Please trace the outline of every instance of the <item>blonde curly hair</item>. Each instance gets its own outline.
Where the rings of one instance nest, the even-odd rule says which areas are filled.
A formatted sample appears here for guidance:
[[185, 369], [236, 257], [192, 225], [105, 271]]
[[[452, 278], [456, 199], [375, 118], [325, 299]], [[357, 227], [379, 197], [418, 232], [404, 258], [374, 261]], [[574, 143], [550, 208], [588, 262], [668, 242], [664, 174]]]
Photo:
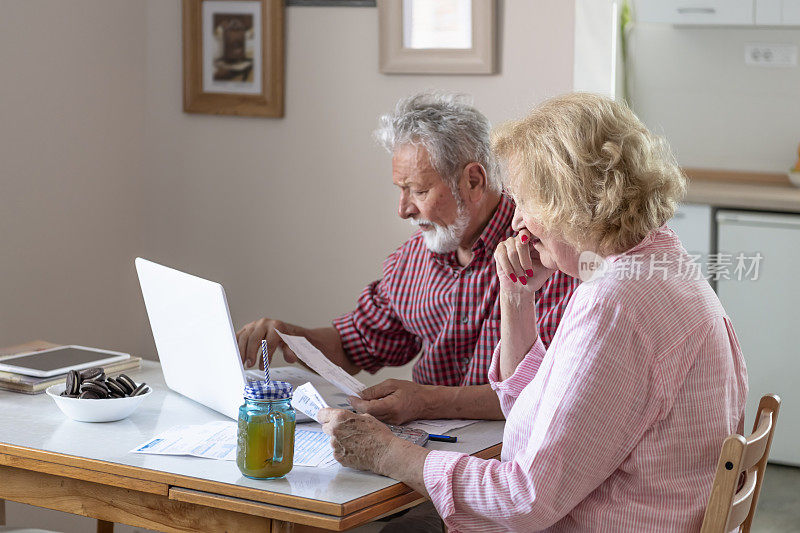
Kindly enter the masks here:
[[664, 139], [651, 133], [626, 105], [598, 95], [587, 93], [571, 93], [544, 101], [522, 120], [505, 124], [492, 133], [492, 148], [504, 164], [503, 179], [505, 188], [518, 202], [520, 209], [537, 219], [547, 232], [556, 234], [577, 250], [592, 250], [604, 256], [623, 252], [633, 247], [671, 218], [686, 189], [686, 179]]

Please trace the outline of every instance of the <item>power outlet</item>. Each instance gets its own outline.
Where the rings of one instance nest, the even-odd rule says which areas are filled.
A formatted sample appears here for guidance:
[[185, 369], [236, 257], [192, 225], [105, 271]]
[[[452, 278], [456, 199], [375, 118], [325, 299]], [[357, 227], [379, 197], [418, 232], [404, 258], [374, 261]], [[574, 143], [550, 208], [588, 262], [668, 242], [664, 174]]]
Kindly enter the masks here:
[[797, 66], [798, 50], [798, 46], [793, 44], [772, 44], [753, 43], [745, 45], [745, 64], [750, 66], [773, 67], [792, 67]]

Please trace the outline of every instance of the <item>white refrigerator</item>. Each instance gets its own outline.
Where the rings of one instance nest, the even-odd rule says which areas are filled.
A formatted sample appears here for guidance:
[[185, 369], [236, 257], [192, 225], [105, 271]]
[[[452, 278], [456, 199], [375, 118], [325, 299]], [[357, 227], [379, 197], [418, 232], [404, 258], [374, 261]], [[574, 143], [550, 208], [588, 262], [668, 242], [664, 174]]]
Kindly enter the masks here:
[[770, 455], [771, 462], [800, 465], [800, 310], [800, 215], [763, 213], [742, 211], [720, 210], [717, 214], [717, 268], [718, 272], [717, 291], [722, 304], [731, 318], [746, 360], [749, 378], [749, 389], [745, 425], [745, 435], [751, 431], [759, 398], [766, 393], [778, 393], [782, 402]]

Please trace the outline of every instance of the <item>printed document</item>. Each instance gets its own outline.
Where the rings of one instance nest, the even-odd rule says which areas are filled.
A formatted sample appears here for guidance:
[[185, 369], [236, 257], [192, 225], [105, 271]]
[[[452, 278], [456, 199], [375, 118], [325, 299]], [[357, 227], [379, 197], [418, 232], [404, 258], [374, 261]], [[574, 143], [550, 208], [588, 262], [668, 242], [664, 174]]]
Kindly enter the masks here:
[[170, 455], [189, 455], [206, 458], [222, 460], [235, 460], [236, 456], [237, 423], [232, 421], [218, 421], [200, 425], [186, 425], [176, 426], [158, 435], [134, 449], [131, 453], [140, 453]]
[[[183, 425], [172, 427], [133, 449], [131, 453], [170, 455], [187, 455], [212, 459], [231, 461], [236, 460], [237, 422], [231, 421], [218, 421], [200, 425]], [[329, 436], [325, 434], [320, 429], [312, 430], [295, 430], [294, 466], [327, 467], [339, 465], [334, 458]]]
[[288, 335], [282, 333], [278, 331], [279, 335], [288, 346], [300, 359], [321, 376], [347, 394], [353, 396], [358, 396], [367, 387], [354, 377], [349, 374], [340, 367], [332, 362], [315, 347], [304, 337]]
[[416, 420], [403, 425], [405, 427], [423, 430], [428, 433], [444, 434], [451, 430], [467, 426], [478, 422], [478, 420], [458, 419], [439, 419], [435, 420]]
[[308, 416], [318, 423], [317, 413], [320, 409], [329, 407], [321, 395], [309, 381], [304, 384], [295, 388], [291, 402], [292, 407], [296, 410]]
[[305, 430], [296, 430], [294, 466], [327, 467], [339, 464], [333, 457], [333, 451], [330, 441], [330, 437], [321, 431]]

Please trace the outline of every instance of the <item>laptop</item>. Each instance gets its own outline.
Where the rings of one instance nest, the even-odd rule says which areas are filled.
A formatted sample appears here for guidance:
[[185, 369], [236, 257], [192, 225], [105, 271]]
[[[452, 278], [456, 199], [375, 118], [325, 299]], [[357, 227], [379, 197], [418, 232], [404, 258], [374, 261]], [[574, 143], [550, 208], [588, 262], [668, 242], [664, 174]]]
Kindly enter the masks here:
[[[135, 264], [165, 381], [170, 389], [233, 419], [237, 419], [239, 407], [243, 404], [243, 390], [246, 380], [263, 379], [263, 372], [254, 369], [245, 371], [241, 359], [224, 289], [220, 284], [179, 271], [141, 258], [135, 258]], [[351, 409], [344, 394], [322, 378], [302, 369], [291, 367], [271, 368], [272, 379], [287, 380], [295, 386], [309, 381], [329, 398], [328, 403], [336, 407]], [[417, 429], [388, 426], [397, 436], [423, 446], [429, 437], [427, 432]], [[311, 418], [298, 411], [295, 422], [311, 422]]]
[[146, 308], [166, 384], [170, 389], [233, 419], [238, 418], [238, 409], [242, 404], [246, 375], [241, 361], [224, 289], [220, 284], [198, 277], [137, 257], [135, 263]]

